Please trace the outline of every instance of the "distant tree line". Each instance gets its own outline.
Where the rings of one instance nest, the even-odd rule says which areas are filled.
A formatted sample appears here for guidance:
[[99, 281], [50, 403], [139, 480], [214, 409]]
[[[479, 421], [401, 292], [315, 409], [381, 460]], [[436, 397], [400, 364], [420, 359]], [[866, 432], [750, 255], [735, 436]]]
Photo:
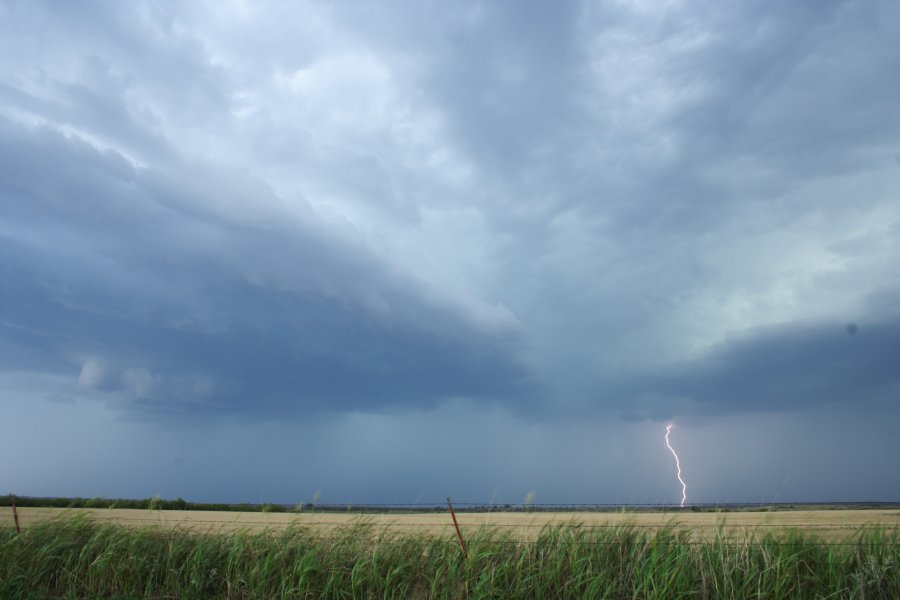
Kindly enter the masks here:
[[309, 502], [293, 505], [269, 503], [258, 504], [244, 503], [212, 503], [190, 502], [181, 498], [173, 499], [165, 499], [158, 497], [142, 499], [100, 498], [31, 497], [8, 494], [0, 496], [0, 507], [11, 507], [14, 498], [17, 507], [62, 508], [82, 509], [87, 508], [102, 508], [168, 510], [217, 511], [278, 513], [323, 512], [443, 512], [447, 508], [439, 505], [428, 507], [392, 507], [384, 505], [323, 505]]
[[10, 507], [14, 498], [16, 506], [23, 507], [76, 508], [110, 508], [164, 510], [230, 511], [241, 512], [289, 512], [295, 509], [288, 506], [276, 504], [258, 504], [242, 503], [238, 504], [189, 502], [181, 498], [173, 499], [165, 499], [157, 497], [143, 499], [99, 498], [50, 498], [6, 495], [0, 497], [0, 506]]
[[[181, 498], [165, 499], [158, 497], [140, 499], [78, 498], [49, 498], [8, 495], [0, 495], [0, 507], [10, 507], [14, 498], [18, 507], [83, 508], [108, 508], [168, 510], [219, 511], [277, 513], [325, 512], [384, 513], [428, 513], [447, 511], [447, 505], [397, 505], [375, 504], [369, 505], [304, 503], [295, 505], [268, 503], [262, 504], [240, 503], [210, 503], [190, 502]], [[693, 505], [680, 509], [676, 506], [656, 505], [604, 505], [468, 504], [454, 505], [457, 512], [553, 512], [557, 511], [576, 512], [674, 512], [682, 511], [699, 512], [769, 511], [852, 508], [860, 509], [873, 508], [900, 508], [900, 504], [883, 502], [851, 503], [789, 503], [771, 504], [751, 503], [747, 504]]]

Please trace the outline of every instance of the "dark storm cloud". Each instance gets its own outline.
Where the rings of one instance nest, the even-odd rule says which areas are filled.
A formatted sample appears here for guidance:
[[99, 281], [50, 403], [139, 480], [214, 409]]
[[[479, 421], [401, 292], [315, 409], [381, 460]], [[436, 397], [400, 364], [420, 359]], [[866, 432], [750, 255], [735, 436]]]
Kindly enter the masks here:
[[[7, 55], [30, 56], [31, 68], [13, 68], [0, 93], [6, 112], [49, 128], [6, 126], [7, 194], [4, 215], [17, 234], [5, 240], [7, 270], [18, 269], [20, 303], [92, 313], [91, 318], [57, 313], [57, 329], [79, 328], [81, 337], [104, 339], [99, 330], [156, 350], [116, 358], [90, 356], [29, 325], [16, 330], [33, 340], [26, 354], [40, 362], [40, 343], [65, 364], [90, 363], [97, 373], [130, 371], [135, 389], [207, 389], [214, 378], [237, 397], [254, 388], [272, 396], [301, 383], [318, 398], [331, 383], [336, 397], [352, 395], [345, 387], [380, 390], [391, 397], [426, 394], [424, 381], [434, 381], [438, 396], [536, 392], [515, 366], [528, 341], [536, 372], [564, 403], [617, 395], [622, 357], [635, 369], [661, 355], [676, 364], [680, 342], [702, 333], [707, 346], [734, 331], [767, 323], [763, 305], [748, 318], [700, 332], [689, 316], [699, 306], [764, 303], [779, 285], [755, 256], [757, 247], [790, 254], [791, 245], [763, 238], [765, 229], [786, 227], [812, 247], [843, 240], [837, 231], [810, 232], [803, 220], [821, 210], [857, 231], [867, 226], [853, 215], [883, 205], [883, 196], [864, 189], [850, 206], [842, 194], [787, 193], [841, 172], [874, 170], [900, 129], [892, 107], [900, 101], [900, 85], [879, 76], [898, 61], [892, 3], [799, 3], [763, 8], [755, 5], [677, 4], [652, 10], [637, 3], [552, 7], [536, 2], [456, 6], [298, 6], [281, 15], [246, 9], [225, 29], [202, 8], [178, 12], [158, 7], [6, 5], [14, 26]], [[470, 307], [441, 296], [484, 264], [479, 286], [460, 295], [468, 302], [508, 309], [501, 325], [464, 325]], [[357, 227], [383, 237], [418, 236], [404, 251], [375, 259]], [[346, 228], [318, 218], [323, 205], [354, 224]], [[252, 51], [236, 52], [230, 26], [244, 32]], [[300, 44], [277, 23], [288, 21], [306, 31]], [[41, 44], [30, 30], [51, 30], [59, 44]], [[184, 368], [167, 342], [195, 358]], [[309, 360], [315, 346], [317, 370], [288, 368]], [[335, 376], [350, 363], [361, 367], [355, 378]], [[76, 138], [114, 149], [104, 154]], [[462, 209], [478, 218], [452, 222]], [[751, 363], [760, 357], [748, 353], [732, 360]], [[424, 209], [434, 221], [422, 234]], [[250, 176], [230, 175], [232, 163]], [[74, 132], [68, 142], [52, 129]]]
[[[258, 501], [263, 488], [287, 502], [323, 491], [337, 502], [446, 497], [447, 485], [482, 501], [495, 493], [517, 502], [531, 490], [546, 500], [670, 501], [671, 467], [658, 420], [674, 420], [698, 498], [763, 500], [777, 495], [789, 475], [799, 498], [896, 498], [897, 484], [882, 477], [897, 467], [895, 341], [900, 280], [900, 78], [900, 5], [888, 0], [778, 3], [690, 1], [380, 3], [49, 3], [0, 1], [0, 403], [0, 452], [22, 446], [24, 431], [36, 432], [47, 453], [6, 479], [52, 493], [167, 494]], [[121, 420], [124, 414], [227, 414], [225, 419]], [[152, 445], [172, 446], [179, 475], [153, 464]], [[833, 464], [853, 474], [851, 492], [829, 475]], [[77, 471], [82, 464], [104, 465], [89, 479]], [[847, 435], [844, 448], [828, 445], [835, 435]]]
[[[5, 122], [0, 129], [0, 156], [4, 157], [0, 190], [3, 216], [2, 259], [3, 368], [46, 369], [79, 377], [81, 386], [107, 391], [132, 408], [168, 411], [202, 410], [252, 412], [333, 411], [435, 403], [456, 395], [523, 401], [535, 398], [528, 374], [515, 358], [516, 329], [488, 331], [467, 319], [464, 309], [441, 305], [367, 252], [362, 242], [333, 236], [310, 212], [265, 215], [273, 199], [264, 185], [227, 173], [203, 172], [204, 182], [175, 186], [163, 173], [134, 168], [114, 152], [103, 152], [43, 128], [28, 130]], [[257, 215], [228, 213], [229, 202], [258, 205]]]
[[647, 375], [634, 385], [644, 390], [627, 410], [637, 410], [631, 415], [667, 419], [676, 414], [710, 415], [756, 412], [790, 412], [812, 408], [836, 407], [840, 410], [866, 411], [900, 407], [900, 319], [862, 323], [786, 324], [756, 329], [716, 344], [697, 360], [673, 366], [665, 374]]

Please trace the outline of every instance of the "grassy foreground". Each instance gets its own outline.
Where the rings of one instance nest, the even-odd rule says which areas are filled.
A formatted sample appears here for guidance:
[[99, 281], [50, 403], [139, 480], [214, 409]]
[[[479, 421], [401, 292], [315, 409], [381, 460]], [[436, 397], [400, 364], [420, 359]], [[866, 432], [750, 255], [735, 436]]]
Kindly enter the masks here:
[[492, 530], [482, 530], [468, 539], [468, 559], [455, 540], [424, 535], [392, 538], [376, 535], [374, 527], [364, 524], [328, 531], [296, 527], [283, 532], [249, 532], [202, 534], [181, 530], [135, 529], [80, 518], [36, 524], [17, 535], [10, 529], [0, 529], [0, 598], [525, 598], [734, 599], [763, 598], [900, 598], [900, 538], [896, 532], [865, 530], [841, 545], [826, 545], [818, 538], [784, 531], [740, 540], [731, 537], [701, 542], [692, 540], [688, 530], [665, 529], [656, 531], [625, 527], [588, 529], [572, 525], [545, 528], [536, 541], [526, 541]]

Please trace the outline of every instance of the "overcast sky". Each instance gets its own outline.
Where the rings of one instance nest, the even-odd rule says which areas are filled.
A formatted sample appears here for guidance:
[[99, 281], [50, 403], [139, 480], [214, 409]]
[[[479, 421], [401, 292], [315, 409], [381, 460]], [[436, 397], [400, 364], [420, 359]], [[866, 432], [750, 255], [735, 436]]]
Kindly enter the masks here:
[[180, 498], [202, 501], [353, 502], [520, 502], [532, 491], [536, 502], [678, 502], [681, 491], [664, 438], [666, 424], [682, 457], [689, 502], [900, 500], [900, 35], [900, 5], [892, 0], [755, 2], [621, 0], [598, 2], [49, 2], [0, 0], [0, 494]]

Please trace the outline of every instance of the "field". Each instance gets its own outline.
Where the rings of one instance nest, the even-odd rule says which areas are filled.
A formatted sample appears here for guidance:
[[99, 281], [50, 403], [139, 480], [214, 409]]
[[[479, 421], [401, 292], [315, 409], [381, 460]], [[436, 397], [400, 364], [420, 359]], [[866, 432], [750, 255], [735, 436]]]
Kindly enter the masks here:
[[9, 507], [0, 512], [0, 598], [527, 598], [612, 598], [616, 599], [723, 598], [900, 598], [900, 510], [832, 510], [775, 512], [573, 513], [462, 513], [458, 515], [467, 548], [463, 551], [447, 513], [366, 515], [342, 513], [277, 513], [19, 508], [23, 533], [16, 535]]
[[[838, 509], [822, 510], [708, 512], [673, 511], [669, 512], [458, 512], [458, 519], [464, 532], [489, 528], [506, 531], [521, 539], [534, 538], [545, 525], [563, 525], [577, 523], [586, 528], [599, 528], [629, 525], [638, 528], [658, 529], [664, 527], [676, 527], [689, 533], [692, 537], [707, 539], [723, 533], [732, 536], [742, 536], [748, 533], [762, 534], [770, 530], [789, 529], [833, 540], [852, 535], [865, 528], [900, 529], [900, 509], [873, 509], [865, 510]], [[322, 512], [279, 513], [175, 510], [28, 508], [17, 508], [22, 527], [45, 521], [75, 515], [84, 515], [96, 520], [128, 526], [146, 526], [188, 529], [198, 532], [274, 529], [283, 530], [290, 526], [306, 526], [322, 531], [365, 523], [373, 526], [375, 532], [399, 535], [414, 533], [449, 535], [455, 533], [449, 513], [414, 513], [365, 514]], [[12, 525], [11, 508], [1, 507], [0, 523]]]

